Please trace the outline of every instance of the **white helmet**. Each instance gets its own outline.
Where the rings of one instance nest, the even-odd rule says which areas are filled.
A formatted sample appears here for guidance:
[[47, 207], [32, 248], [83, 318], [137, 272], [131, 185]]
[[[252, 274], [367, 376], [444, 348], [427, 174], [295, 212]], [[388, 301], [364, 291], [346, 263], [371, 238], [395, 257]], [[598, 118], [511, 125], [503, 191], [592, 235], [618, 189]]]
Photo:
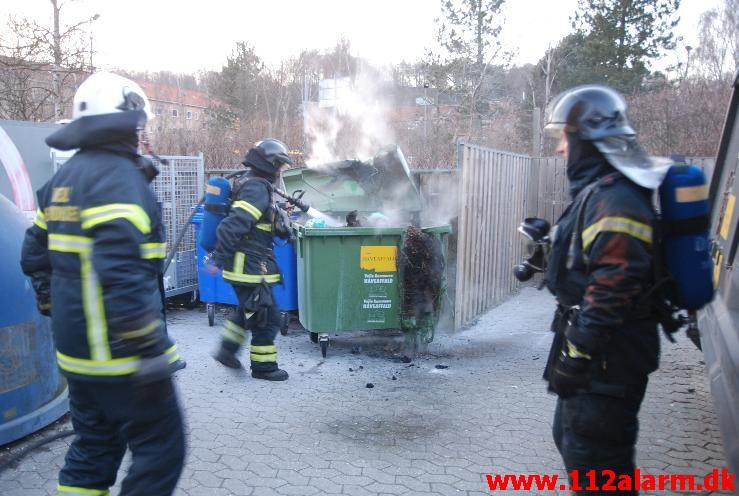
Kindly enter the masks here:
[[98, 72], [87, 78], [78, 88], [73, 98], [73, 119], [89, 116], [115, 113], [134, 110], [143, 110], [146, 114], [148, 121], [156, 117], [151, 110], [151, 106], [148, 99], [140, 86], [131, 80], [109, 72]]

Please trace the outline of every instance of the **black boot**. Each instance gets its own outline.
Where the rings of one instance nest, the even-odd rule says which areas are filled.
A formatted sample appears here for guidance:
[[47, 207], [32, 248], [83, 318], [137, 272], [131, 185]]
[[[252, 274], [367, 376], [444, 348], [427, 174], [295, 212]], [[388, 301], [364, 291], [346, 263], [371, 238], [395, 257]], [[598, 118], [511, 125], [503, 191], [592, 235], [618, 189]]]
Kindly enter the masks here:
[[238, 344], [228, 341], [222, 341], [219, 349], [213, 356], [215, 360], [216, 360], [225, 366], [234, 369], [239, 369], [244, 368], [236, 356], [236, 352], [238, 351]]
[[271, 381], [286, 381], [289, 377], [288, 373], [284, 370], [280, 369], [278, 369], [271, 371], [258, 371], [252, 370], [251, 374], [253, 378], [266, 380]]

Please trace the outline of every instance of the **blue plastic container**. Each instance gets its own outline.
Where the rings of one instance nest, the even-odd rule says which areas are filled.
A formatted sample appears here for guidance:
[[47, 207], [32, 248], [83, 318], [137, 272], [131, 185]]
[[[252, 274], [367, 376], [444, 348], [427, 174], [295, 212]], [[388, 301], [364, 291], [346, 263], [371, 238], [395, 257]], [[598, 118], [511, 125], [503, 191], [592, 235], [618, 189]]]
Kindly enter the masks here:
[[[283, 312], [297, 310], [298, 306], [297, 287], [297, 260], [294, 244], [282, 239], [275, 237], [273, 246], [277, 263], [283, 279], [282, 283], [273, 286], [273, 294], [279, 310]], [[204, 259], [207, 254], [199, 242], [197, 245], [199, 294], [201, 302], [236, 305], [238, 301], [232, 286], [223, 279], [221, 270], [212, 275], [205, 269]], [[195, 225], [198, 240], [204, 216], [202, 207], [199, 207], [191, 222]]]
[[0, 251], [3, 255], [4, 263], [0, 264], [0, 445], [14, 441], [38, 430], [58, 419], [68, 410], [66, 383], [57, 368], [49, 318], [38, 315], [33, 289], [20, 268], [21, 247], [25, 231], [29, 224], [22, 213], [4, 196], [0, 195], [0, 226], [4, 234], [0, 237]]
[[275, 237], [273, 243], [274, 252], [278, 266], [282, 276], [282, 283], [273, 286], [273, 296], [280, 311], [293, 311], [298, 309], [297, 276], [297, 257], [294, 243]]
[[[207, 253], [198, 241], [197, 246], [197, 262], [199, 293], [199, 297], [202, 302], [209, 303], [217, 303], [234, 305], [238, 304], [237, 298], [232, 286], [223, 279], [221, 270], [214, 274], [208, 272], [205, 268], [204, 260]], [[204, 217], [203, 207], [200, 206], [190, 222], [195, 225], [196, 233], [196, 239], [200, 239], [200, 233], [202, 224]]]

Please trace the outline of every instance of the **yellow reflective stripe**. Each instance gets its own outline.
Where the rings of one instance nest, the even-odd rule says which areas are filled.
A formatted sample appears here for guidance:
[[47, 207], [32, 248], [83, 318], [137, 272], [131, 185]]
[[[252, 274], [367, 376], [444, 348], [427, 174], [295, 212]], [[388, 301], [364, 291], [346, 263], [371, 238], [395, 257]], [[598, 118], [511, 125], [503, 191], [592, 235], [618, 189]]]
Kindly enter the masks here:
[[83, 375], [108, 376], [115, 376], [132, 374], [140, 368], [139, 357], [130, 357], [104, 360], [84, 359], [67, 356], [58, 351], [56, 354], [58, 364], [60, 368], [66, 371]]
[[272, 355], [255, 355], [253, 352], [250, 356], [249, 354], [249, 359], [253, 362], [276, 362], [277, 360], [277, 353], [276, 353]]
[[242, 344], [246, 337], [246, 330], [229, 320], [225, 320], [222, 330], [221, 335], [224, 339], [240, 344]]
[[239, 208], [245, 211], [253, 216], [257, 220], [261, 219], [262, 213], [257, 207], [246, 201], [242, 200], [237, 200], [232, 205], [233, 208]]
[[224, 270], [223, 275], [224, 279], [239, 282], [257, 284], [263, 282], [272, 283], [276, 283], [280, 282], [280, 275], [278, 274], [259, 275], [243, 274], [233, 272]]
[[587, 249], [589, 245], [593, 242], [599, 233], [604, 232], [615, 232], [627, 234], [647, 243], [652, 243], [653, 232], [651, 226], [625, 217], [604, 217], [587, 228], [583, 231], [582, 236], [583, 248]]
[[153, 259], [166, 258], [166, 243], [144, 243], [140, 245], [140, 250], [141, 258], [146, 259]]
[[164, 352], [164, 354], [168, 359], [168, 363], [173, 363], [178, 360], [179, 360], [180, 356], [177, 350], [177, 346], [178, 345], [174, 344]]
[[82, 229], [89, 229], [99, 224], [121, 218], [129, 221], [144, 234], [148, 234], [151, 230], [151, 222], [148, 215], [143, 208], [135, 204], [111, 204], [81, 210]]
[[104, 490], [90, 489], [78, 487], [62, 485], [57, 485], [57, 496], [80, 495], [107, 496], [111, 495], [108, 490]]
[[[106, 360], [98, 360], [78, 358], [69, 356], [57, 351], [56, 354], [59, 367], [66, 371], [83, 375], [104, 376], [113, 376], [128, 375], [137, 371], [140, 366], [140, 357], [136, 356], [132, 357], [117, 358]], [[172, 363], [180, 358], [175, 344], [166, 350], [164, 354], [167, 358], [168, 363]]]
[[53, 233], [48, 235], [48, 249], [54, 251], [73, 253], [88, 253], [92, 250], [93, 238], [88, 237], [73, 235], [55, 234]]
[[277, 349], [275, 345], [265, 345], [261, 346], [257, 345], [251, 345], [250, 348], [251, 353], [264, 354], [272, 354], [277, 353]]
[[99, 283], [98, 277], [92, 265], [90, 253], [80, 253], [80, 263], [83, 311], [86, 319], [88, 344], [90, 348], [91, 358], [95, 360], [109, 360], [111, 356], [108, 339], [108, 330], [104, 307], [102, 289]]
[[275, 345], [250, 345], [250, 360], [256, 362], [276, 362], [277, 356], [277, 349]]
[[568, 351], [568, 356], [575, 358], [584, 358], [589, 360], [593, 357], [581, 351], [572, 343], [568, 341], [567, 343]]
[[244, 270], [245, 258], [245, 254], [242, 252], [236, 252], [234, 259], [233, 268], [233, 272], [237, 274], [242, 274]]
[[277, 360], [277, 354], [257, 354], [251, 353], [250, 356], [250, 360], [256, 362], [276, 362]]
[[258, 223], [257, 225], [256, 223], [256, 228], [267, 232], [272, 232], [272, 225], [267, 223]]
[[37, 209], [36, 216], [34, 222], [35, 225], [44, 230], [47, 230], [47, 225], [44, 213], [39, 209]]
[[162, 323], [161, 319], [155, 319], [154, 321], [141, 328], [115, 334], [124, 339], [131, 339], [138, 338], [146, 336], [150, 334], [154, 331], [159, 328]]

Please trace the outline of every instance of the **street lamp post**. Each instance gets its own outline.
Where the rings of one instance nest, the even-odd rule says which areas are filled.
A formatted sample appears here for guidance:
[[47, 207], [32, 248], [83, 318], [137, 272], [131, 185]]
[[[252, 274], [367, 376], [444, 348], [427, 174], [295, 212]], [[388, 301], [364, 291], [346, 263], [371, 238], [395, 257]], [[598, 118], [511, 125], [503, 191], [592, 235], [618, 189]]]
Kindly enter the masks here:
[[427, 91], [429, 87], [429, 83], [425, 81], [423, 86], [424, 90], [424, 97], [423, 101], [424, 109], [424, 149], [427, 150], [427, 124], [428, 104]]

